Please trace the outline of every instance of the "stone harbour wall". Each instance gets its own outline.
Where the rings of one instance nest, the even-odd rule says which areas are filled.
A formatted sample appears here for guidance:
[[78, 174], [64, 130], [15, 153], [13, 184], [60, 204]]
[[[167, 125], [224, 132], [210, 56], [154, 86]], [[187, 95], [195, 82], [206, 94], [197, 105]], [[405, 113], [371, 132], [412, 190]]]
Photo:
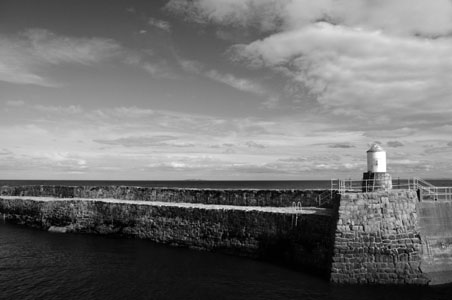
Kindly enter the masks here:
[[[129, 200], [154, 201], [184, 203], [196, 203], [247, 206], [260, 206], [287, 207], [299, 202], [303, 206], [315, 207], [319, 205], [319, 201], [318, 196], [330, 192], [329, 190], [288, 190], [226, 189], [167, 188], [143, 187], [119, 186], [55, 186], [31, 185], [29, 186], [4, 186], [0, 187], [0, 195], [17, 196], [47, 196], [65, 198], [105, 198]], [[321, 207], [333, 207], [331, 202], [320, 201]]]
[[452, 202], [448, 201], [423, 201], [416, 203], [417, 207], [422, 245], [422, 261], [421, 268], [423, 272], [427, 273], [431, 280], [431, 284], [444, 284], [452, 281]]
[[422, 256], [422, 245], [416, 208], [417, 197], [415, 191], [397, 190], [387, 192], [348, 194], [342, 195], [339, 208], [331, 273], [331, 281], [339, 283], [367, 283], [390, 284], [417, 284], [421, 285], [428, 284], [430, 280], [421, 268]]
[[329, 273], [333, 239], [332, 231], [335, 225], [334, 220], [325, 208], [322, 213], [278, 213], [254, 209], [236, 208], [232, 207], [222, 208], [212, 205], [167, 204], [138, 201], [132, 201], [76, 199], [54, 199], [38, 200], [43, 198], [28, 199], [24, 197], [15, 198], [0, 196], [0, 211], [6, 221], [30, 226], [56, 232], [69, 232], [103, 234], [112, 234], [121, 236], [143, 238], [160, 243], [212, 251], [219, 251], [273, 261], [290, 265], [291, 267], [309, 269], [326, 277]]
[[[0, 215], [6, 221], [35, 227], [56, 232], [72, 232], [116, 235], [149, 239], [156, 242], [211, 251], [220, 251], [285, 263], [292, 267], [311, 270], [324, 276], [334, 283], [349, 284], [410, 284], [419, 285], [452, 283], [452, 204], [448, 202], [430, 201], [419, 202], [415, 191], [399, 190], [359, 193], [334, 194], [328, 208], [317, 208], [319, 191], [275, 190], [227, 190], [118, 187], [88, 187], [26, 186], [22, 187], [2, 187], [0, 191]], [[290, 208], [293, 202], [302, 202], [303, 209]]]

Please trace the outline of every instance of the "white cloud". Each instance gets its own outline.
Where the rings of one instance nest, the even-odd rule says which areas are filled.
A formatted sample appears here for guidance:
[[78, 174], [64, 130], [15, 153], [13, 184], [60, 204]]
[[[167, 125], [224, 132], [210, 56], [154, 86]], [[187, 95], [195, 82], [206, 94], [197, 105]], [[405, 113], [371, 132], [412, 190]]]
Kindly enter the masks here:
[[323, 23], [318, 23], [299, 30], [280, 33], [248, 45], [236, 46], [237, 53], [243, 58], [255, 65], [267, 66], [279, 71], [282, 69], [289, 79], [301, 84], [318, 96], [317, 101], [326, 107], [332, 109], [335, 113], [364, 118], [381, 114], [381, 119], [374, 118], [374, 123], [397, 121], [405, 119], [414, 123], [419, 122], [419, 114], [427, 121], [434, 121], [432, 114], [448, 115], [452, 112], [447, 100], [452, 93], [452, 88], [447, 84], [452, 78], [452, 60], [449, 54], [452, 50], [452, 41], [448, 39], [429, 40], [406, 37], [387, 36], [379, 32], [371, 32]]
[[[39, 174], [59, 174], [67, 179], [74, 174], [106, 178], [111, 176], [160, 179], [209, 178], [266, 179], [277, 178], [305, 179], [313, 177], [313, 173], [320, 178], [355, 176], [365, 170], [365, 152], [370, 139], [359, 130], [345, 132], [317, 120], [317, 115], [307, 119], [287, 116], [269, 119], [261, 118], [237, 118], [225, 119], [211, 116], [159, 110], [140, 107], [121, 107], [92, 110], [80, 107], [31, 105], [26, 104], [20, 107], [9, 107], [11, 116], [17, 113], [24, 114], [23, 123], [3, 124], [0, 128], [1, 139], [9, 148], [0, 150], [0, 167], [12, 174]], [[418, 135], [410, 131], [402, 131], [404, 149], [410, 149], [409, 155], [396, 153], [400, 148], [388, 149], [388, 162], [395, 174], [414, 170], [414, 163], [404, 163], [404, 159], [421, 162], [442, 170], [442, 174], [447, 174], [447, 170], [436, 162], [437, 156], [446, 158], [452, 148], [443, 149], [450, 140], [450, 127], [443, 127], [433, 139], [427, 130]], [[381, 137], [382, 144], [391, 144], [399, 137]], [[428, 157], [429, 153], [435, 153], [435, 157]], [[120, 174], [111, 171], [121, 169]]]
[[171, 31], [171, 26], [169, 22], [162, 20], [154, 18], [149, 18], [148, 23], [148, 24], [152, 26], [160, 29], [164, 31], [169, 32]]
[[240, 91], [248, 92], [256, 94], [264, 94], [265, 92], [264, 88], [258, 84], [249, 79], [239, 78], [231, 74], [223, 74], [215, 70], [211, 70], [204, 72], [205, 76], [215, 81], [223, 83], [231, 87]]
[[151, 49], [140, 52], [135, 52], [128, 50], [123, 52], [125, 53], [124, 60], [125, 63], [142, 69], [155, 78], [160, 78], [173, 79], [177, 77], [171, 69], [169, 65], [166, 60], [162, 59], [161, 57], [157, 59]]
[[[1, 62], [0, 60], [0, 81], [11, 83], [20, 84], [31, 84], [46, 87], [58, 87], [58, 84], [48, 79], [38, 75], [31, 73], [34, 71], [28, 69], [28, 67], [19, 64], [15, 65], [9, 63]], [[3, 52], [0, 48], [0, 55], [2, 51]]]
[[47, 30], [39, 29], [32, 29], [24, 33], [22, 43], [28, 46], [28, 50], [35, 58], [52, 64], [65, 63], [73, 63], [88, 64], [101, 61], [117, 54], [121, 50], [121, 46], [116, 42], [110, 39], [100, 38], [81, 38], [61, 36]]
[[260, 95], [265, 94], [266, 91], [264, 87], [257, 82], [253, 80], [245, 78], [241, 78], [229, 73], [222, 73], [214, 69], [208, 69], [201, 63], [196, 61], [183, 59], [178, 56], [178, 63], [184, 71], [191, 73], [198, 74], [206, 77], [210, 79], [227, 85], [235, 89], [240, 91], [247, 92]]
[[127, 147], [145, 147], [162, 145], [167, 146], [165, 142], [177, 139], [177, 137], [172, 136], [158, 135], [156, 136], [131, 136], [123, 137], [112, 139], [95, 139], [94, 142], [102, 144], [111, 145], [121, 145]]
[[22, 100], [9, 100], [5, 102], [6, 106], [15, 107], [20, 107], [25, 105], [25, 102]]
[[34, 105], [33, 108], [34, 109], [40, 112], [45, 113], [49, 113], [61, 115], [74, 114], [78, 114], [84, 111], [82, 109], [80, 106], [72, 105], [64, 107], [62, 106], [54, 106], [38, 105]]
[[317, 21], [324, 20], [337, 24], [353, 27], [359, 27], [372, 30], [383, 30], [387, 32], [400, 34], [448, 35], [452, 30], [452, 5], [450, 1], [444, 0], [431, 1], [427, 0], [400, 0], [396, 1], [390, 0], [371, 1], [355, 0], [319, 0], [315, 1], [307, 0], [197, 0], [171, 0], [166, 7], [171, 11], [185, 15], [188, 19], [198, 22], [213, 22], [227, 25], [247, 27], [254, 26], [264, 31], [282, 31], [300, 28]]
[[[266, 37], [247, 44], [232, 46], [232, 58], [241, 62], [246, 61], [250, 67], [270, 68], [285, 78], [295, 88], [291, 98], [301, 103], [313, 98], [320, 105], [324, 112], [329, 113], [336, 123], [346, 123], [353, 120], [365, 128], [373, 127], [397, 129], [402, 128], [435, 126], [448, 121], [452, 110], [449, 101], [452, 90], [449, 83], [452, 79], [452, 38], [448, 37], [452, 30], [452, 2], [447, 0], [431, 1], [424, 0], [376, 1], [348, 0], [291, 1], [253, 0], [204, 0], [192, 1], [174, 0], [169, 2], [167, 8], [197, 22], [210, 22], [222, 25], [247, 28], [252, 27], [262, 30]], [[268, 101], [263, 105], [272, 105], [273, 101]]]
[[246, 146], [250, 148], [255, 148], [262, 149], [266, 148], [266, 146], [262, 144], [254, 142], [255, 141], [248, 141], [247, 143], [246, 141]]
[[55, 152], [51, 153], [45, 153], [41, 155], [45, 159], [42, 165], [50, 167], [62, 169], [62, 170], [71, 172], [74, 171], [83, 171], [88, 168], [86, 160], [81, 158], [77, 155], [67, 152]]
[[129, 107], [122, 106], [118, 107], [104, 109], [100, 109], [88, 112], [86, 116], [90, 119], [94, 121], [95, 120], [99, 120], [115, 118], [125, 119], [140, 119], [149, 117], [155, 114], [154, 110], [147, 108], [141, 108], [134, 106]]
[[11, 155], [12, 153], [10, 150], [3, 148], [1, 149], [0, 150], [0, 155]]
[[278, 24], [279, 18], [279, 14], [287, 3], [287, 1], [261, 0], [251, 0], [247, 1], [237, 0], [203, 0], [197, 1], [171, 0], [166, 6], [168, 10], [185, 15], [187, 19], [193, 20], [197, 22], [209, 22], [211, 21], [234, 26], [244, 26], [256, 25], [265, 30], [270, 30]]
[[118, 54], [121, 50], [121, 46], [113, 40], [100, 38], [81, 38], [62, 36], [58, 35], [46, 30], [40, 29], [31, 29], [14, 38], [4, 35], [0, 35], [0, 81], [21, 84], [31, 84], [48, 87], [54, 87], [59, 85], [41, 73], [41, 67], [47, 65], [54, 65], [64, 63], [74, 63], [86, 65], [102, 61]]

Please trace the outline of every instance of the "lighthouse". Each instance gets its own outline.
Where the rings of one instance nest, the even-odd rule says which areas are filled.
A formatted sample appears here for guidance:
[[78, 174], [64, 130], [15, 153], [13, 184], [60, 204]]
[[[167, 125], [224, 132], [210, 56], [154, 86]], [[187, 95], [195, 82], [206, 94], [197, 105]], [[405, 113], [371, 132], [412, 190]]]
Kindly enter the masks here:
[[363, 173], [363, 180], [362, 184], [363, 192], [367, 192], [383, 190], [388, 190], [392, 189], [392, 178], [390, 174], [386, 172], [386, 152], [381, 146], [377, 144], [373, 144], [367, 152], [367, 172]]

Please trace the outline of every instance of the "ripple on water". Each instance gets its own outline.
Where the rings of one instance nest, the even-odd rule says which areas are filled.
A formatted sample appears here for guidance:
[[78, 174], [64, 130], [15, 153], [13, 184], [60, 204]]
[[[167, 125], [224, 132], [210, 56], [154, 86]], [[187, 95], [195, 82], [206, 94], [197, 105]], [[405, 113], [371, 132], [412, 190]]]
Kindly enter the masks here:
[[449, 299], [452, 294], [452, 285], [432, 288], [426, 287], [340, 286], [331, 285], [322, 279], [275, 265], [232, 256], [169, 247], [142, 240], [109, 238], [100, 236], [50, 233], [13, 225], [0, 224], [0, 299], [189, 299], [304, 299], [411, 299]]

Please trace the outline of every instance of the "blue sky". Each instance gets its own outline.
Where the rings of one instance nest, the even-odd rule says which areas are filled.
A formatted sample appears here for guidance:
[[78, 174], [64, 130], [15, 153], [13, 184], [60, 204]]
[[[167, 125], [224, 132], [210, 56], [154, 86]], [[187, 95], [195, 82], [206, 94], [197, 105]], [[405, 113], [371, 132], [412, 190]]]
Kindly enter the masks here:
[[407, 177], [452, 178], [452, 104], [450, 100], [452, 93], [452, 5], [450, 1], [400, 0], [396, 1], [330, 0], [307, 1], [271, 0], [69, 1], [10, 1], [0, 0], [0, 178], [5, 179], [127, 179], [133, 180], [184, 179], [253, 180], [359, 178], [366, 169], [366, 151], [371, 143], [378, 142], [387, 150], [388, 170], [393, 176]]

